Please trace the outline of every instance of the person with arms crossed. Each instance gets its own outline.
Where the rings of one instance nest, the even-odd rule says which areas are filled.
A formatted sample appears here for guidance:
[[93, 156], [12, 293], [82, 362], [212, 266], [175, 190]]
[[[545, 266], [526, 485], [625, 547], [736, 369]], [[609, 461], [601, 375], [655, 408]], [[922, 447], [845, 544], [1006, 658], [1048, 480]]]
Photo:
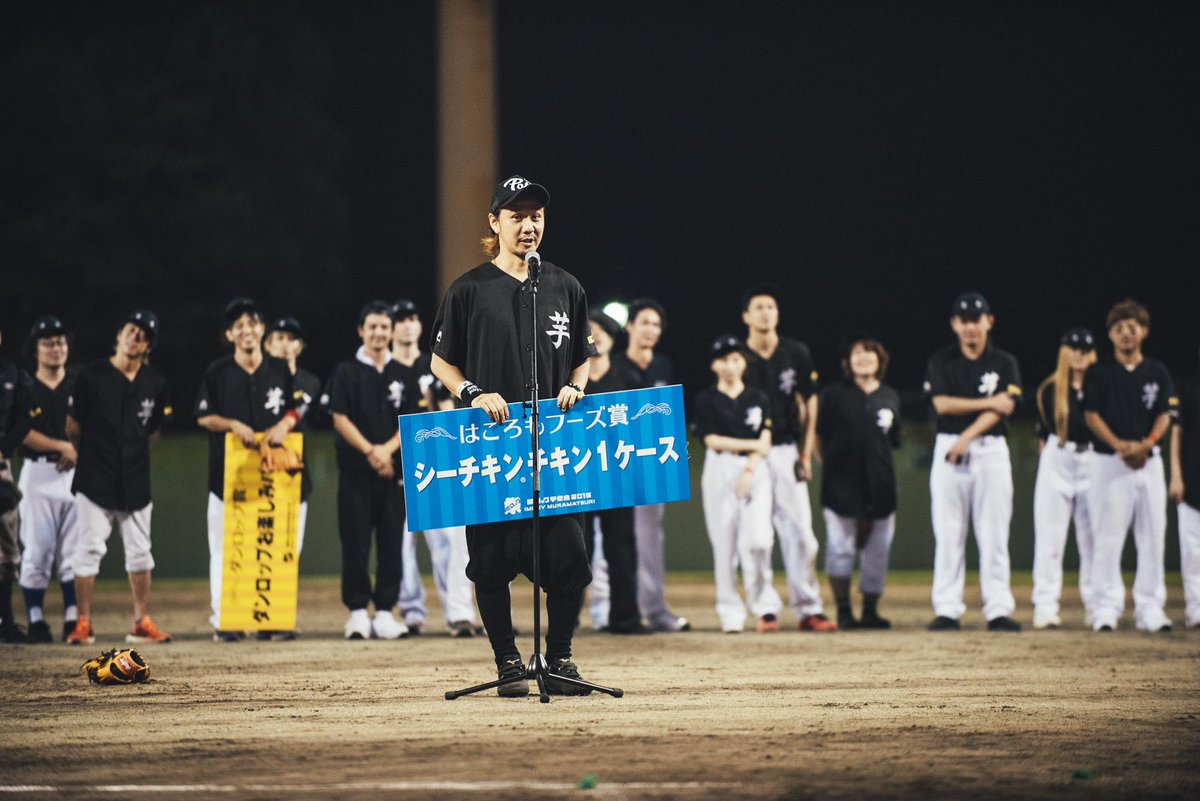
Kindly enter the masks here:
[[[596, 352], [589, 332], [586, 294], [574, 276], [547, 261], [540, 264], [539, 321], [531, 320], [530, 276], [526, 256], [536, 251], [543, 238], [549, 193], [544, 187], [514, 175], [497, 185], [487, 218], [491, 233], [482, 240], [489, 260], [460, 276], [446, 292], [433, 325], [432, 372], [457, 396], [462, 406], [483, 409], [495, 424], [509, 420], [508, 403], [525, 401], [533, 387], [529, 351], [538, 347], [538, 385], [542, 398], [555, 398], [560, 409], [569, 410], [583, 395], [589, 372], [589, 358]], [[509, 583], [520, 573], [532, 576], [533, 528], [531, 520], [467, 526], [468, 576], [475, 584], [477, 604], [492, 647], [500, 680], [511, 678], [496, 689], [504, 697], [526, 696], [530, 690], [513, 632]], [[584, 590], [591, 579], [579, 514], [542, 516], [540, 534], [540, 580], [547, 597], [546, 656], [549, 672], [547, 691], [553, 694], [585, 694], [591, 691], [554, 680], [556, 676], [579, 678], [579, 672], [572, 660], [572, 641]], [[535, 321], [539, 333], [534, 343], [528, 340]]]
[[1144, 356], [1141, 348], [1150, 331], [1150, 314], [1144, 305], [1128, 298], [1112, 307], [1105, 322], [1114, 348], [1113, 359], [1096, 362], [1085, 374], [1083, 408], [1094, 443], [1092, 481], [1089, 508], [1093, 515], [1095, 550], [1092, 565], [1093, 630], [1106, 632], [1116, 629], [1126, 603], [1120, 561], [1127, 533], [1132, 525], [1137, 553], [1137, 567], [1133, 589], [1136, 628], [1151, 632], [1170, 632], [1172, 623], [1166, 616], [1165, 545], [1167, 522], [1167, 486], [1158, 442], [1167, 434], [1178, 406], [1170, 373], [1161, 362]]
[[[402, 538], [405, 521], [404, 488], [400, 465], [398, 415], [418, 411], [418, 392], [411, 373], [392, 357], [390, 347], [393, 329], [392, 306], [376, 299], [366, 304], [359, 313], [357, 330], [361, 343], [354, 358], [338, 363], [328, 382], [329, 409], [337, 436], [335, 443], [338, 470], [338, 526], [342, 549], [342, 601], [351, 612], [343, 630], [347, 639], [396, 639], [408, 636], [408, 627], [392, 613], [398, 601], [402, 569]], [[375, 537], [377, 572], [373, 588], [368, 564], [373, 530]], [[373, 617], [367, 611], [372, 601], [376, 610]]]
[[12, 603], [13, 587], [18, 578], [21, 556], [19, 533], [19, 493], [13, 478], [11, 458], [29, 430], [32, 416], [37, 411], [32, 406], [29, 378], [10, 360], [0, 360], [0, 643], [26, 643], [26, 633], [14, 620]]
[[[824, 388], [819, 395], [816, 410], [816, 432], [823, 465], [821, 498], [826, 526], [826, 570], [837, 605], [838, 629], [889, 629], [890, 622], [878, 614], [877, 605], [883, 593], [891, 544], [894, 536], [897, 490], [892, 451], [900, 446], [900, 399], [897, 391], [882, 382], [890, 357], [883, 345], [868, 334], [857, 334], [848, 339], [841, 350], [844, 378]], [[854, 618], [850, 597], [850, 586], [856, 552], [859, 556], [862, 619]]]
[[75, 499], [71, 490], [78, 455], [66, 434], [66, 417], [75, 377], [67, 368], [71, 335], [58, 317], [46, 316], [36, 321], [29, 335], [29, 349], [36, 371], [31, 384], [32, 402], [38, 412], [31, 420], [31, 427], [20, 450], [24, 460], [20, 483], [22, 498], [20, 510], [21, 538], [23, 545], [20, 582], [29, 620], [28, 639], [30, 643], [52, 642], [54, 638], [44, 614], [45, 595], [56, 561], [63, 600], [64, 640], [75, 627], [78, 615], [72, 559], [77, 542], [77, 520]]
[[1034, 557], [1032, 597], [1035, 629], [1056, 628], [1062, 624], [1059, 614], [1063, 575], [1062, 570], [1064, 551], [1070, 525], [1074, 522], [1077, 549], [1079, 553], [1079, 592], [1089, 623], [1092, 609], [1091, 574], [1095, 544], [1092, 518], [1088, 503], [1092, 445], [1082, 408], [1084, 373], [1095, 361], [1095, 338], [1086, 328], [1072, 328], [1062, 337], [1055, 372], [1040, 385], [1036, 397], [1038, 417], [1036, 426], [1040, 455], [1034, 494]]
[[[225, 504], [224, 498], [226, 433], [231, 432], [246, 448], [257, 448], [256, 435], [261, 433], [269, 447], [282, 446], [286, 437], [299, 423], [300, 394], [294, 389], [293, 374], [285, 361], [263, 354], [262, 343], [265, 327], [261, 310], [250, 298], [239, 297], [229, 302], [224, 311], [224, 338], [233, 348], [233, 352], [210, 363], [201, 382], [194, 410], [197, 425], [209, 432], [207, 528], [209, 552], [211, 623], [215, 642], [236, 642], [242, 638], [241, 632], [221, 629], [220, 624], [224, 566]], [[307, 506], [302, 480], [302, 500], [298, 517], [297, 555], [302, 548]], [[267, 638], [295, 639], [295, 632], [266, 632]]]
[[1196, 372], [1180, 384], [1179, 418], [1172, 432], [1170, 497], [1177, 505], [1182, 574], [1186, 605], [1186, 625], [1192, 628], [1200, 627], [1200, 372]]
[[992, 345], [990, 333], [995, 323], [987, 300], [975, 291], [961, 294], [952, 305], [950, 323], [958, 342], [934, 354], [928, 362], [924, 388], [937, 414], [936, 435], [930, 478], [932, 521], [936, 546], [932, 596], [935, 618], [927, 627], [933, 631], [958, 631], [965, 606], [963, 599], [968, 525], [973, 528], [978, 548], [983, 609], [989, 631], [1017, 632], [1021, 625], [1011, 618], [1016, 606], [1010, 585], [1009, 530], [1012, 513], [1013, 489], [1006, 423], [1022, 393], [1018, 362], [1011, 354]]
[[117, 334], [115, 351], [112, 357], [92, 363], [79, 371], [68, 404], [66, 431], [79, 456], [72, 487], [76, 499], [77, 543], [73, 556], [79, 617], [66, 642], [73, 645], [95, 642], [95, 633], [90, 620], [95, 581], [114, 524], [120, 529], [134, 610], [133, 631], [125, 637], [131, 643], [170, 642], [170, 635], [158, 627], [149, 615], [152, 570], [151, 533], [152, 510], [149, 449], [172, 410], [164, 377], [146, 362], [159, 334], [159, 320], [153, 312], [141, 309], [132, 313]]
[[814, 413], [819, 376], [805, 343], [779, 335], [779, 290], [772, 285], [760, 284], [749, 289], [742, 297], [742, 319], [747, 329], [747, 361], [746, 382], [764, 392], [771, 401], [770, 416], [774, 422], [771, 453], [766, 458], [772, 485], [773, 523], [778, 535], [787, 580], [789, 602], [801, 631], [830, 632], [837, 630], [837, 624], [825, 617], [816, 574], [816, 562], [819, 546], [813, 528], [808, 485], [815, 442]]

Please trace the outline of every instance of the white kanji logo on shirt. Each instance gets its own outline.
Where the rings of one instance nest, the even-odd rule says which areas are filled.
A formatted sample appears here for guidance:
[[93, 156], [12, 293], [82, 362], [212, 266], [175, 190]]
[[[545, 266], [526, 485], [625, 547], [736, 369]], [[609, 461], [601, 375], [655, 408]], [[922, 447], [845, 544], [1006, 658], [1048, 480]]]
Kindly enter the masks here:
[[884, 434], [888, 434], [894, 423], [894, 414], [893, 410], [886, 408], [880, 408], [877, 413], [876, 423]]
[[761, 428], [763, 421], [763, 409], [759, 406], [747, 407], [745, 421], [745, 425], [757, 432]]
[[419, 386], [419, 392], [423, 397], [436, 379], [433, 375], [428, 373], [420, 376], [418, 380]]
[[393, 381], [388, 387], [389, 391], [388, 398], [395, 409], [399, 409], [404, 399], [404, 388], [402, 383], [398, 381]]
[[264, 408], [268, 410], [273, 414], [279, 414], [284, 402], [283, 399], [283, 391], [281, 387], [271, 387], [267, 393], [267, 397]]
[[1144, 384], [1143, 389], [1142, 400], [1147, 410], [1151, 410], [1155, 403], [1160, 389], [1159, 384], [1155, 382]]
[[140, 409], [137, 414], [138, 418], [144, 426], [148, 424], [155, 408], [155, 400], [147, 398], [142, 401], [140, 405]]
[[779, 374], [779, 388], [780, 392], [785, 394], [790, 395], [794, 392], [796, 385], [796, 370], [790, 366]]
[[548, 317], [552, 324], [552, 328], [545, 331], [553, 341], [553, 345], [557, 349], [561, 346], [563, 338], [569, 338], [568, 327], [570, 320], [568, 316], [562, 312], [556, 311]]
[[981, 394], [990, 396], [994, 394], [997, 388], [999, 380], [999, 376], [997, 372], [993, 371], [989, 371], [981, 376], [981, 380], [979, 390]]

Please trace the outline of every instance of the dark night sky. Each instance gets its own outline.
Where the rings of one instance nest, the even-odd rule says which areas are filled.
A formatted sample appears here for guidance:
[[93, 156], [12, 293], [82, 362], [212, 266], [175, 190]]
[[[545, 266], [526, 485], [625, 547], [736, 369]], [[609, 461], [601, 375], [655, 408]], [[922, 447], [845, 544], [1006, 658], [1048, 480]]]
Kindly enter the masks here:
[[[1029, 385], [1049, 371], [1061, 330], [1076, 323], [1100, 329], [1107, 306], [1129, 294], [1146, 301], [1156, 318], [1148, 348], [1179, 372], [1196, 368], [1197, 141], [1200, 64], [1196, 11], [1184, 3], [567, 3], [498, 2], [500, 168], [546, 183], [553, 195], [543, 253], [581, 278], [592, 302], [650, 294], [667, 305], [670, 325], [664, 345], [692, 394], [708, 377], [703, 348], [718, 332], [740, 332], [738, 297], [750, 282], [773, 280], [785, 291], [783, 332], [807, 340], [828, 374], [844, 332], [867, 327], [893, 349], [893, 384], [915, 390], [928, 353], [949, 338], [945, 309], [959, 289], [981, 289], [997, 311], [997, 342], [1019, 355]], [[4, 285], [19, 287], [0, 302], [7, 355], [37, 313], [55, 308], [72, 317], [97, 355], [115, 325], [110, 307], [157, 304], [186, 322], [168, 326], [162, 350], [186, 397], [214, 355], [220, 305], [236, 291], [254, 292], [273, 310], [297, 312], [313, 331], [312, 366], [322, 373], [353, 346], [353, 311], [370, 296], [411, 295], [427, 308], [434, 302], [434, 8], [431, 3], [281, 4], [204, 4], [182, 22], [166, 10], [112, 23], [97, 47], [164, 49], [153, 78], [159, 100], [215, 93], [220, 108], [230, 83], [176, 78], [193, 63], [220, 65], [227, 49], [258, 98], [282, 97], [265, 124], [249, 103], [243, 117], [201, 115], [193, 126], [206, 147], [247, 118], [279, 136], [254, 184], [289, 201], [261, 203], [277, 243], [306, 236], [321, 247], [278, 245], [242, 257], [246, 239], [192, 252], [187, 274], [160, 268], [101, 306], [91, 301], [128, 250], [89, 240], [72, 250], [60, 244], [66, 233], [25, 224], [37, 205], [61, 201], [30, 159], [103, 159], [112, 145], [97, 138], [29, 141], [18, 132], [62, 117], [63, 92], [39, 90], [38, 52], [62, 74], [62, 57], [106, 10], [83, 3], [71, 14], [26, 9], [5, 34], [1, 100], [15, 108], [0, 169], [4, 206], [25, 214], [0, 239]], [[238, 51], [199, 39], [196, 59], [172, 61], [162, 43], [225, 22], [249, 43]], [[146, 67], [135, 59], [96, 90], [112, 93], [147, 82]], [[253, 168], [264, 156], [235, 139], [229, 150]], [[159, 243], [149, 263], [175, 263], [172, 240]], [[319, 186], [320, 210], [306, 212], [305, 186]], [[149, 180], [105, 192], [154, 193]], [[177, 224], [203, 240], [190, 209]], [[16, 280], [32, 266], [55, 280]], [[293, 166], [313, 171], [310, 183], [292, 182]], [[173, 207], [163, 194], [152, 207], [168, 217]], [[95, 69], [95, 55], [74, 65], [81, 74]], [[107, 126], [104, 136], [124, 137], [123, 126]], [[137, 230], [137, 206], [122, 221]], [[95, 255], [86, 269], [72, 253]]]

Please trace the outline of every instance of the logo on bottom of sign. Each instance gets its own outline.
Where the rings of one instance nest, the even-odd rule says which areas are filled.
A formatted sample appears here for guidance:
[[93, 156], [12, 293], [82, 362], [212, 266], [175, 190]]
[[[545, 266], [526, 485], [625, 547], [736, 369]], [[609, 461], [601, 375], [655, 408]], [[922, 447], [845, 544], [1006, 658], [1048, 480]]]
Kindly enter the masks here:
[[521, 500], [517, 497], [507, 497], [504, 502], [504, 511], [505, 515], [516, 515], [521, 513]]

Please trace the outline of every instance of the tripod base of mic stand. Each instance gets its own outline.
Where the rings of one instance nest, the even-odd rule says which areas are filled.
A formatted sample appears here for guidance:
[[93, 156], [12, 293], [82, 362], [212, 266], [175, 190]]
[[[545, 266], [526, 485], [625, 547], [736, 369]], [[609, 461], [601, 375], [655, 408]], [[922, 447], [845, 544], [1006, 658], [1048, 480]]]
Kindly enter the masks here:
[[[550, 677], [548, 665], [541, 653], [534, 655], [525, 667], [522, 679], [536, 682], [540, 703], [550, 703], [550, 696], [547, 690], [547, 682]], [[606, 694], [616, 698], [623, 698], [623, 690], [603, 686], [580, 679], [554, 675], [553, 680], [559, 683]], [[445, 692], [445, 700], [454, 700], [463, 696], [494, 689], [517, 680], [510, 677], [456, 691]]]

